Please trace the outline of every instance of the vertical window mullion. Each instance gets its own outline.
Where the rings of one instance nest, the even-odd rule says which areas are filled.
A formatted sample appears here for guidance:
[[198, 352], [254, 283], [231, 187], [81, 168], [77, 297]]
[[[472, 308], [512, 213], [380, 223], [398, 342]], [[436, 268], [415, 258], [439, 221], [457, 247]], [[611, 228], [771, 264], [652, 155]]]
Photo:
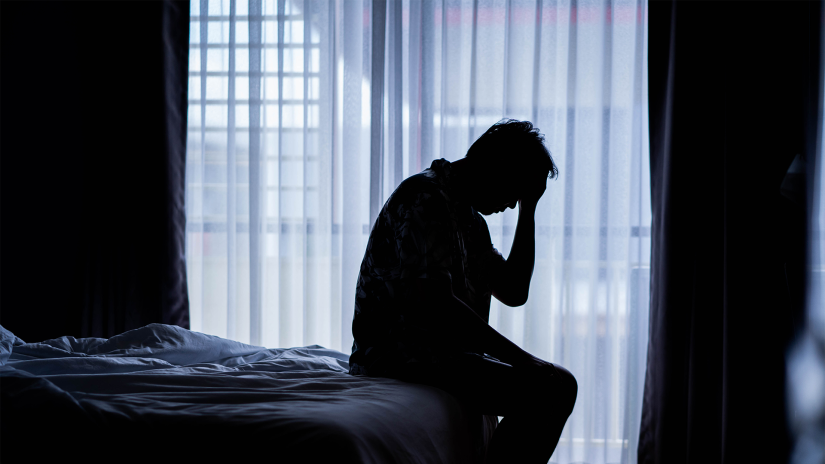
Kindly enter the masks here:
[[543, 0], [536, 0], [536, 25], [534, 47], [533, 70], [533, 75], [532, 122], [538, 125], [538, 110], [540, 102], [539, 97], [540, 88], [541, 52], [542, 24], [543, 20], [542, 16], [543, 12]]
[[511, 0], [505, 0], [504, 38], [503, 81], [502, 91], [503, 96], [502, 109], [505, 117], [510, 114], [510, 110], [508, 102], [508, 98], [509, 72], [511, 68], [509, 60], [511, 55], [509, 51], [510, 41], [510, 22], [512, 19], [511, 9], [512, 5]]
[[[284, 95], [283, 91], [284, 55], [284, 33], [286, 0], [277, 0], [277, 58], [278, 62], [277, 66], [278, 110], [277, 131], [278, 135], [277, 140], [278, 184], [278, 206], [277, 210], [278, 220], [278, 261], [276, 265], [280, 269], [283, 257], [280, 250], [284, 240], [284, 233], [285, 227], [289, 227], [288, 223], [284, 223], [282, 214], [284, 193], [283, 186], [283, 123], [283, 105]], [[284, 322], [286, 315], [282, 313], [290, 309], [279, 306], [279, 340], [283, 341], [289, 338], [285, 332], [289, 330], [289, 325]]]
[[471, 55], [470, 72], [469, 109], [468, 111], [469, 135], [467, 147], [471, 146], [475, 139], [476, 115], [477, 71], [477, 63], [478, 19], [478, 0], [473, 0], [472, 20], [471, 47], [470, 53]]
[[448, 43], [448, 24], [447, 17], [448, 13], [446, 0], [442, 0], [441, 10], [441, 73], [439, 86], [441, 87], [440, 109], [439, 110], [440, 115], [439, 132], [439, 157], [444, 158], [448, 156], [446, 152], [447, 148], [446, 141], [449, 131], [447, 121], [449, 114], [447, 97], [448, 83]]
[[250, 274], [250, 344], [261, 345], [262, 305], [262, 272], [263, 268], [261, 239], [263, 231], [261, 219], [263, 213], [261, 195], [262, 162], [261, 157], [261, 96], [262, 64], [261, 60], [262, 48], [262, 7], [261, 0], [249, 0], [249, 126], [249, 192]]
[[227, 106], [227, 261], [227, 338], [236, 340], [237, 280], [237, 219], [236, 215], [237, 201], [236, 182], [237, 178], [235, 111], [235, 55], [236, 51], [235, 24], [235, 18], [236, 0], [229, 0], [229, 44]]
[[370, 105], [370, 200], [369, 208], [370, 212], [369, 221], [374, 221], [377, 217], [381, 206], [380, 197], [383, 183], [382, 178], [383, 171], [382, 166], [383, 157], [382, 152], [383, 145], [382, 141], [383, 123], [383, 89], [384, 75], [386, 4], [386, 0], [373, 0], [371, 5], [372, 9], [371, 39], [371, 71], [370, 88], [371, 92]]
[[310, 51], [310, 32], [311, 34], [309, 0], [303, 0], [303, 71], [302, 75], [303, 83], [302, 159], [303, 163], [302, 173], [303, 177], [302, 185], [303, 207], [302, 215], [303, 223], [302, 231], [303, 235], [303, 275], [304, 295], [303, 299], [305, 316], [303, 320], [304, 324], [303, 331], [306, 340], [312, 331], [307, 326], [307, 322], [315, 321], [308, 317], [308, 298], [310, 277], [309, 272], [309, 255], [308, 251], [309, 243], [308, 198], [308, 189], [307, 176], [308, 164], [307, 160], [309, 108], [309, 80], [308, 76]]
[[[206, 179], [205, 175], [206, 153], [205, 127], [206, 123], [206, 94], [208, 39], [208, 0], [200, 0], [199, 22], [200, 78], [200, 173], [200, 186], [195, 190], [195, 194], [200, 196], [201, 209], [200, 213], [201, 233], [205, 236], [207, 232], [207, 225], [206, 208], [204, 204], [205, 188]], [[203, 327], [203, 312], [206, 305], [206, 288], [203, 284], [203, 277], [201, 277], [200, 290], [200, 307], [196, 309], [201, 312], [201, 323]], [[199, 254], [202, 258], [206, 254], [205, 247], [206, 241], [202, 239]], [[205, 266], [203, 258], [200, 266]], [[201, 276], [205, 273], [201, 268]]]
[[390, 193], [403, 181], [403, 93], [402, 35], [402, 3], [398, 1], [389, 1], [388, 6], [388, 53], [388, 76], [389, 84], [387, 90], [389, 145], [391, 166], [389, 174], [391, 184]]

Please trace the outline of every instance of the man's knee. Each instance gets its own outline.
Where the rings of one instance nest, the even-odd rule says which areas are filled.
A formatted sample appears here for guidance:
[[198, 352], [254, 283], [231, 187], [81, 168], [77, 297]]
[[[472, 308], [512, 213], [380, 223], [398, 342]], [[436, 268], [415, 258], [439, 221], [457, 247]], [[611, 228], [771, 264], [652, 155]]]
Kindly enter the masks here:
[[560, 408], [567, 417], [572, 413], [577, 398], [578, 386], [575, 377], [566, 369], [558, 365], [554, 365], [556, 372], [556, 383], [555, 388], [557, 392], [557, 400]]
[[522, 409], [534, 412], [550, 413], [556, 415], [562, 415], [567, 418], [572, 412], [576, 401], [578, 388], [576, 378], [566, 369], [558, 365], [549, 366], [545, 372], [533, 375], [526, 383], [532, 387], [523, 392], [526, 403]]

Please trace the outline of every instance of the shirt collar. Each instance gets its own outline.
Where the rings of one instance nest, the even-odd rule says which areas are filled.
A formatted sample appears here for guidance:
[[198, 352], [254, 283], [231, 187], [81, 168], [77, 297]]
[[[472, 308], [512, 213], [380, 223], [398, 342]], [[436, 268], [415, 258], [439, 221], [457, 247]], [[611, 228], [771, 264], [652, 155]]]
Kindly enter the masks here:
[[435, 174], [435, 179], [442, 185], [446, 188], [450, 188], [451, 163], [445, 159], [441, 158], [443, 159], [434, 160], [431, 165], [429, 169]]
[[470, 206], [459, 192], [454, 187], [451, 181], [452, 167], [452, 163], [443, 158], [442, 159], [434, 160], [428, 170], [432, 173], [431, 175], [443, 188], [444, 193], [448, 199], [450, 201], [456, 204]]

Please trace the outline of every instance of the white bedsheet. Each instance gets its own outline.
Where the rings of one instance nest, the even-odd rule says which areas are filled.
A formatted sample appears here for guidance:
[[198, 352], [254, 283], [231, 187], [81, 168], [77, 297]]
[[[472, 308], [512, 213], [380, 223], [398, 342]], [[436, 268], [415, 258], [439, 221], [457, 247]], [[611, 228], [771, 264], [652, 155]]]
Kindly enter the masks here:
[[72, 453], [115, 454], [116, 460], [159, 461], [193, 457], [213, 462], [251, 458], [258, 462], [442, 463], [478, 462], [480, 448], [492, 432], [492, 424], [477, 415], [467, 414], [451, 396], [435, 388], [386, 379], [348, 376], [348, 355], [318, 346], [283, 349], [264, 349], [168, 325], [154, 324], [107, 339], [63, 337], [40, 343], [25, 343], [0, 326], [0, 409], [3, 429], [2, 444], [4, 458], [13, 452], [36, 455], [49, 451], [60, 456], [59, 450], [46, 450], [50, 442], [73, 447]]

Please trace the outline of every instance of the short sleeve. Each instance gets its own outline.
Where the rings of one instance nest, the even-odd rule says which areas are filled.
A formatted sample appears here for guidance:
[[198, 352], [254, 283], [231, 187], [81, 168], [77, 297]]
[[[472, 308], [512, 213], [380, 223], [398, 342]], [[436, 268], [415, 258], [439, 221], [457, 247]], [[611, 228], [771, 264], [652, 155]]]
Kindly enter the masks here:
[[438, 193], [421, 192], [399, 206], [397, 212], [396, 242], [400, 261], [399, 277], [406, 279], [424, 278], [431, 279], [436, 278], [451, 279], [450, 272], [454, 255], [453, 251], [457, 237], [456, 225], [445, 199]]

